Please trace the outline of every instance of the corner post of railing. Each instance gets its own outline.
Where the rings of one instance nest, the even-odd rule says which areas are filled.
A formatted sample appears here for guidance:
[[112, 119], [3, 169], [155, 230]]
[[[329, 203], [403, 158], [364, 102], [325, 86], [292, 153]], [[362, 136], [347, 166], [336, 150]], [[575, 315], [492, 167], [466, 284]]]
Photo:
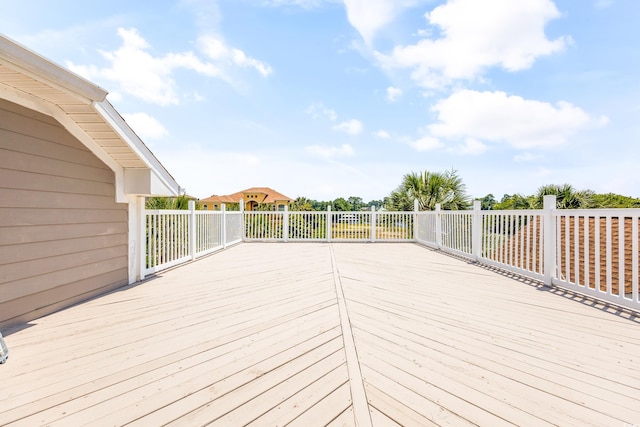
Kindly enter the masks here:
[[438, 249], [440, 249], [442, 245], [442, 234], [441, 213], [441, 207], [440, 203], [436, 203], [435, 210], [436, 216], [435, 214], [436, 222], [436, 245]]
[[289, 237], [289, 214], [288, 205], [284, 205], [283, 220], [283, 239], [286, 243], [287, 242]]
[[222, 243], [223, 249], [227, 247], [227, 221], [226, 208], [226, 204], [222, 202], [221, 207], [221, 219], [222, 239]]
[[139, 196], [137, 203], [137, 210], [139, 227], [138, 232], [138, 238], [139, 242], [138, 246], [140, 250], [138, 252], [139, 274], [139, 280], [144, 280], [147, 266], [147, 257], [151, 257], [150, 249], [151, 239], [149, 236], [150, 231], [148, 228], [148, 223], [146, 209], [146, 198], [143, 196]]
[[332, 237], [332, 225], [331, 221], [332, 221], [331, 209], [331, 205], [327, 205], [326, 222], [326, 231], [327, 241], [330, 242]]
[[556, 195], [546, 195], [543, 199], [543, 231], [544, 253], [544, 262], [543, 266], [544, 270], [544, 284], [549, 287], [552, 285], [553, 278], [556, 273], [556, 249], [557, 245], [556, 238], [556, 224], [554, 214], [555, 209], [556, 211]]
[[241, 232], [242, 240], [246, 242], [247, 235], [246, 237], [247, 231], [246, 224], [244, 200], [240, 198], [239, 203], [240, 218], [241, 226]]
[[418, 199], [414, 199], [413, 218], [413, 226], [414, 228], [413, 233], [413, 237], [414, 241], [418, 241], [419, 239], [418, 217], [419, 205]]
[[195, 200], [189, 200], [188, 203], [189, 214], [188, 229], [188, 234], [189, 255], [192, 261], [196, 259], [196, 236], [197, 232], [196, 228], [197, 224], [196, 217]]
[[370, 218], [371, 223], [370, 228], [371, 226], [371, 241], [374, 242], [376, 241], [376, 213], [375, 206], [371, 206], [371, 220]]
[[478, 262], [481, 257], [482, 247], [482, 221], [481, 200], [474, 200], [473, 205], [472, 233], [472, 254], [474, 262]]

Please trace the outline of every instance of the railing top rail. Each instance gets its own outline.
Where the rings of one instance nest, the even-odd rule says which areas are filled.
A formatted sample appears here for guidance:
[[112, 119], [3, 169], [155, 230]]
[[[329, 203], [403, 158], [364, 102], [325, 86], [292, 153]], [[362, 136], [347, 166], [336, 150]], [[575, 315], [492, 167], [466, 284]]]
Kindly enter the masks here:
[[606, 209], [557, 209], [552, 212], [556, 216], [617, 216], [625, 216], [629, 217], [634, 216], [640, 216], [640, 208], [610, 208]]
[[[195, 213], [199, 215], [220, 215], [224, 212], [219, 210], [214, 211], [206, 210], [196, 210]], [[226, 211], [227, 215], [229, 212], [230, 211]]]
[[153, 215], [169, 214], [173, 215], [180, 214], [187, 215], [191, 213], [191, 211], [187, 210], [173, 210], [161, 209], [159, 210], [145, 210], [146, 215], [147, 214], [155, 214]]
[[480, 211], [483, 216], [490, 215], [500, 214], [509, 215], [540, 215], [544, 213], [544, 210], [540, 209], [513, 209], [511, 210], [482, 210]]

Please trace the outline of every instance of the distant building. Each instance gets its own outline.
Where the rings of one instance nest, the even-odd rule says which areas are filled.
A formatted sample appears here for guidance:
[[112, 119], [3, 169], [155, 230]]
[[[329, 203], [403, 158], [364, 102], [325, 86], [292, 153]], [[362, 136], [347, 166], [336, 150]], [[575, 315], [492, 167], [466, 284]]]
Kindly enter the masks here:
[[294, 200], [268, 187], [253, 187], [228, 195], [221, 195], [223, 196], [214, 195], [208, 198], [200, 200], [202, 210], [220, 210], [222, 203], [226, 205], [227, 209], [237, 209], [241, 200], [243, 200], [245, 209], [249, 211], [256, 210], [259, 205], [270, 205], [270, 210], [285, 211], [285, 206], [289, 206]]

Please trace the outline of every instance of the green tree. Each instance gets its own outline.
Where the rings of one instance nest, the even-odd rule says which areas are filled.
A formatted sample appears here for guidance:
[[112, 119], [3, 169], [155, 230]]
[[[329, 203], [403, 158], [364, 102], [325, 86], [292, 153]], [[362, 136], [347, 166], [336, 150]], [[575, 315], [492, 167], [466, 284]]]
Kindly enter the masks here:
[[492, 210], [496, 204], [497, 202], [493, 194], [489, 194], [479, 200], [481, 201], [481, 209], [484, 210]]
[[293, 203], [289, 206], [289, 210], [292, 211], [312, 211], [313, 209], [311, 201], [305, 197], [297, 197]]
[[418, 199], [418, 206], [419, 210], [434, 210], [438, 202], [443, 209], [452, 210], [468, 209], [471, 205], [470, 199], [466, 194], [466, 187], [455, 170], [449, 170], [442, 173], [425, 171], [423, 172], [413, 172], [405, 175], [399, 187], [391, 193], [387, 207], [390, 210], [413, 210], [413, 201]]
[[494, 204], [493, 209], [496, 210], [506, 210], [529, 209], [536, 209], [536, 200], [535, 196], [524, 196], [520, 194], [512, 194], [514, 195], [504, 194], [500, 202]]
[[353, 210], [351, 205], [348, 201], [343, 198], [336, 198], [332, 203], [332, 210], [335, 211], [351, 211]]
[[314, 211], [326, 211], [328, 206], [328, 205], [332, 204], [330, 202], [322, 201], [311, 200], [311, 204], [313, 212]]
[[608, 193], [604, 194], [594, 194], [593, 196], [594, 208], [640, 208], [640, 199], [616, 194], [612, 193]]
[[585, 209], [593, 207], [594, 203], [593, 197], [595, 192], [588, 190], [578, 191], [569, 184], [556, 185], [554, 184], [550, 184], [541, 187], [537, 190], [535, 207], [539, 209], [543, 208], [543, 197], [546, 195], [556, 195], [556, 207], [559, 209]]
[[351, 206], [351, 210], [356, 211], [360, 211], [365, 205], [361, 197], [351, 196], [347, 199], [348, 202]]
[[[146, 198], [145, 204], [145, 208], [149, 210], [188, 210], [188, 202], [192, 199], [185, 195], [181, 195], [177, 197], [150, 197]], [[196, 209], [200, 209], [200, 204], [196, 200]]]
[[383, 200], [370, 200], [366, 205], [369, 210], [373, 205], [377, 211], [378, 210], [385, 205]]

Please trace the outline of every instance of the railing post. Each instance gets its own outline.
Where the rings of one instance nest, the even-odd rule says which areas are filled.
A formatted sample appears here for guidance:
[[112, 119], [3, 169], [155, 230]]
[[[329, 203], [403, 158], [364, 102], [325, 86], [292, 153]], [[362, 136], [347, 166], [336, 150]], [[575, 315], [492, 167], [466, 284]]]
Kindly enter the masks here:
[[196, 219], [195, 202], [196, 201], [190, 200], [188, 202], [188, 208], [190, 212], [189, 217], [188, 231], [189, 249], [189, 255], [192, 261], [196, 259], [196, 227], [197, 223]]
[[226, 204], [222, 202], [221, 207], [221, 219], [222, 239], [222, 243], [223, 249], [227, 247], [227, 225], [226, 208]]
[[418, 241], [419, 239], [418, 217], [419, 205], [418, 199], [414, 199], [413, 218], [413, 235], [414, 241]]
[[474, 262], [478, 262], [481, 256], [482, 250], [482, 223], [481, 200], [474, 200], [473, 205], [472, 233], [472, 254]]
[[245, 211], [244, 200], [242, 199], [239, 200], [239, 205], [240, 217], [242, 234], [241, 235], [243, 241], [246, 241], [247, 236], [245, 235], [247, 234], [245, 216], [244, 209]]
[[544, 262], [543, 266], [544, 270], [544, 284], [549, 287], [552, 285], [552, 281], [556, 274], [556, 249], [557, 245], [556, 238], [556, 225], [555, 218], [553, 214], [556, 208], [556, 195], [546, 195], [543, 199], [543, 207], [544, 211], [543, 218], [543, 231], [544, 253]]
[[440, 249], [442, 245], [442, 234], [441, 213], [441, 207], [440, 203], [437, 203], [435, 207], [436, 216], [436, 245], [438, 249]]
[[371, 231], [371, 241], [374, 242], [376, 241], [376, 215], [375, 206], [371, 206], [371, 225], [370, 223]]
[[283, 238], [285, 242], [287, 242], [289, 237], [289, 216], [288, 205], [284, 205], [283, 222]]
[[332, 221], [331, 209], [331, 205], [327, 205], [326, 224], [326, 231], [327, 241], [330, 242], [332, 237], [332, 226], [331, 219]]
[[139, 242], [138, 246], [140, 250], [138, 251], [139, 273], [139, 280], [144, 280], [146, 274], [147, 262], [147, 257], [151, 256], [149, 247], [151, 240], [148, 234], [152, 231], [147, 229], [146, 199], [144, 196], [140, 196], [137, 203], [139, 228], [138, 231], [138, 236]]

